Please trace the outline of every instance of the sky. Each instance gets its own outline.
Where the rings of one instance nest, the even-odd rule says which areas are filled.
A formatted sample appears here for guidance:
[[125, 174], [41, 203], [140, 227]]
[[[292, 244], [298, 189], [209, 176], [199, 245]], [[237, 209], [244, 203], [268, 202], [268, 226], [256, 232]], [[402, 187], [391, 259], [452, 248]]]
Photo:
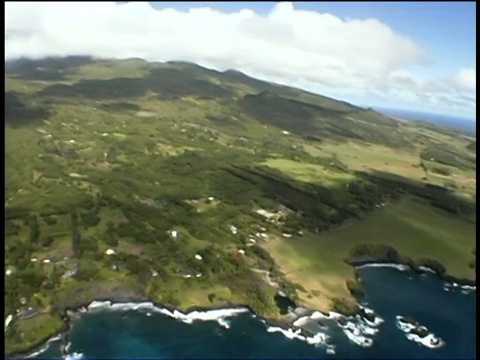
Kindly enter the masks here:
[[85, 55], [108, 58], [125, 58], [136, 57], [151, 61], [184, 60], [218, 70], [235, 69], [257, 78], [296, 87], [363, 106], [395, 108], [457, 116], [474, 120], [476, 111], [476, 2], [323, 2], [312, 2], [129, 2], [120, 4], [113, 2], [5, 2], [5, 13], [7, 39], [5, 48], [6, 60], [22, 57], [37, 58], [48, 56]]

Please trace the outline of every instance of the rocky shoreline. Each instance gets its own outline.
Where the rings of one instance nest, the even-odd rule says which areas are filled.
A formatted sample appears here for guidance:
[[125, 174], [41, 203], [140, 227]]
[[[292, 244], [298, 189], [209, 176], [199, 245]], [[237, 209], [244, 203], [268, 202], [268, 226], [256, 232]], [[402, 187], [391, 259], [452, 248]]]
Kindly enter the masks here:
[[449, 283], [455, 283], [461, 286], [471, 286], [476, 287], [476, 279], [458, 278], [423, 264], [419, 264], [407, 257], [397, 259], [393, 259], [385, 257], [366, 257], [352, 258], [345, 261], [348, 264], [356, 268], [364, 266], [379, 265], [386, 265], [390, 264], [393, 265], [404, 266], [416, 273], [416, 274], [433, 273], [441, 279]]
[[[63, 309], [63, 313], [64, 326], [54, 334], [50, 334], [30, 347], [20, 352], [11, 353], [5, 355], [5, 359], [10, 360], [17, 360], [24, 359], [30, 355], [42, 349], [51, 339], [59, 337], [62, 338], [71, 331], [76, 317], [83, 312], [87, 312], [93, 303], [108, 302], [112, 304], [126, 304], [133, 303], [137, 304], [151, 303], [155, 308], [164, 309], [173, 313], [178, 312], [185, 314], [196, 312], [205, 312], [219, 310], [245, 309], [256, 316], [258, 316], [253, 309], [246, 305], [230, 303], [219, 305], [214, 305], [206, 307], [196, 306], [188, 308], [184, 312], [173, 306], [153, 301], [141, 295], [132, 294], [128, 297], [124, 296], [119, 298], [103, 297], [94, 299], [86, 303], [78, 303], [73, 306], [68, 306]], [[271, 320], [265, 319], [268, 324], [272, 323], [276, 326], [288, 326], [288, 322], [284, 322], [280, 320], [272, 319]]]
[[[58, 337], [64, 337], [67, 333], [71, 331], [74, 314], [78, 314], [83, 309], [87, 309], [93, 302], [109, 302], [112, 304], [120, 304], [133, 303], [137, 304], [148, 303], [152, 304], [155, 308], [164, 309], [172, 313], [179, 312], [186, 315], [195, 312], [205, 312], [219, 310], [245, 309], [257, 317], [261, 318], [266, 325], [270, 327], [277, 327], [286, 331], [292, 331], [292, 328], [297, 328], [299, 334], [304, 337], [316, 335], [300, 326], [295, 326], [294, 323], [301, 318], [306, 318], [311, 317], [315, 314], [322, 314], [325, 318], [329, 318], [330, 314], [321, 311], [298, 307], [282, 319], [270, 319], [261, 317], [249, 305], [230, 303], [205, 307], [199, 306], [189, 307], [183, 312], [175, 307], [170, 305], [157, 302], [151, 300], [147, 297], [138, 293], [131, 293], [121, 292], [116, 294], [118, 296], [106, 296], [97, 298], [85, 303], [68, 304], [60, 309], [63, 313], [64, 326], [59, 331], [54, 334], [50, 334], [36, 344], [22, 351], [4, 355], [6, 359], [23, 359], [29, 355], [40, 350], [52, 339]], [[404, 266], [406, 269], [410, 269], [418, 274], [429, 272], [435, 273], [440, 278], [449, 283], [455, 283], [461, 286], [469, 286], [476, 287], [476, 281], [468, 279], [459, 279], [449, 275], [441, 273], [425, 266], [416, 264], [412, 260], [407, 258], [395, 262], [390, 259], [379, 257], [364, 257], [362, 258], [350, 259], [345, 262], [356, 268], [363, 266], [386, 265]], [[344, 326], [340, 321], [345, 321], [350, 318], [360, 317], [371, 323], [375, 322], [375, 314], [358, 305], [355, 311], [349, 314], [338, 314], [340, 319], [339, 323]]]
[[[71, 330], [75, 321], [81, 313], [94, 310], [96, 304], [101, 303], [109, 304], [109, 306], [122, 306], [131, 307], [132, 311], [136, 307], [141, 308], [142, 305], [151, 304], [151, 308], [162, 309], [162, 313], [169, 312], [173, 314], [181, 313], [186, 316], [196, 312], [206, 312], [241, 309], [252, 314], [260, 319], [268, 328], [279, 328], [285, 331], [296, 331], [306, 338], [315, 334], [293, 324], [300, 318], [309, 317], [316, 313], [321, 314], [326, 318], [329, 318], [329, 314], [301, 307], [297, 308], [282, 319], [264, 318], [257, 314], [253, 309], [248, 306], [241, 304], [230, 303], [205, 307], [199, 306], [194, 306], [189, 308], [184, 312], [171, 305], [164, 304], [147, 299], [143, 296], [137, 296], [133, 296], [120, 299], [104, 298], [95, 299], [90, 302], [81, 304], [75, 304], [75, 307], [71, 306], [64, 309], [64, 325], [61, 330], [54, 334], [51, 334], [34, 345], [21, 352], [6, 354], [6, 359], [13, 360], [23, 359], [41, 350], [53, 340], [59, 340], [64, 338]], [[342, 318], [347, 318], [347, 316], [342, 316]]]
[[445, 345], [444, 341], [433, 333], [426, 327], [422, 325], [412, 318], [405, 316], [396, 316], [396, 325], [399, 329], [405, 333], [408, 340], [413, 341], [419, 344], [428, 348], [439, 348]]

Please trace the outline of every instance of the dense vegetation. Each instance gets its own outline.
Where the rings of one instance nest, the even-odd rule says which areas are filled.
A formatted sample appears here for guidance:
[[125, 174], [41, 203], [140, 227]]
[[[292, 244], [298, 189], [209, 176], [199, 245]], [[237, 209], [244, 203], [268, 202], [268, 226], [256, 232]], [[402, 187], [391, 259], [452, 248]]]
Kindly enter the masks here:
[[[16, 315], [7, 332], [7, 351], [19, 351], [39, 342], [62, 326], [60, 315], [65, 308], [83, 305], [94, 299], [150, 299], [184, 309], [233, 303], [248, 305], [262, 316], [281, 318], [275, 299], [279, 287], [298, 303], [326, 310], [334, 308], [350, 312], [355, 301], [350, 293], [363, 293], [344, 259], [385, 256], [394, 261], [404, 256], [437, 269], [439, 273], [474, 279], [475, 258], [471, 254], [475, 239], [475, 160], [472, 156], [472, 142], [454, 132], [411, 123], [401, 123], [376, 112], [295, 89], [265, 83], [235, 71], [218, 72], [187, 63], [149, 63], [136, 59], [113, 61], [74, 57], [57, 59], [21, 60], [6, 64], [7, 90], [5, 97], [6, 148], [6, 271], [5, 314], [15, 314], [30, 307], [38, 311], [35, 317]], [[398, 234], [419, 236], [404, 243], [387, 243], [381, 230], [376, 236], [352, 229], [353, 236], [337, 236], [347, 225], [378, 221], [375, 216], [388, 215]], [[455, 255], [446, 251], [449, 240], [465, 244]], [[433, 232], [436, 223], [446, 224], [442, 235]], [[425, 221], [410, 227], [407, 221]], [[295, 277], [301, 271], [305, 280]]]

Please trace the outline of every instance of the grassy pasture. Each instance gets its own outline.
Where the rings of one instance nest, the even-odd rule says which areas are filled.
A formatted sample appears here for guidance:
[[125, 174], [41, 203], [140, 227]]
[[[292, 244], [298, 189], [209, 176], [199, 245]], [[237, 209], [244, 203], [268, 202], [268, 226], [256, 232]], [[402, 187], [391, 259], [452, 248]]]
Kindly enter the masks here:
[[[300, 285], [309, 290], [300, 296], [309, 304], [328, 310], [329, 299], [350, 297], [344, 282], [353, 277], [353, 269], [342, 261], [347, 258], [355, 245], [362, 243], [374, 243], [392, 245], [401, 254], [416, 260], [426, 257], [440, 261], [446, 268], [448, 274], [463, 278], [475, 279], [475, 273], [468, 265], [475, 242], [476, 225], [463, 220], [455, 218], [431, 208], [424, 201], [417, 198], [407, 198], [388, 204], [384, 210], [379, 210], [361, 221], [341, 229], [320, 234], [289, 239], [279, 238], [263, 245], [272, 255], [289, 280]], [[314, 290], [318, 290], [320, 294], [314, 296]]]

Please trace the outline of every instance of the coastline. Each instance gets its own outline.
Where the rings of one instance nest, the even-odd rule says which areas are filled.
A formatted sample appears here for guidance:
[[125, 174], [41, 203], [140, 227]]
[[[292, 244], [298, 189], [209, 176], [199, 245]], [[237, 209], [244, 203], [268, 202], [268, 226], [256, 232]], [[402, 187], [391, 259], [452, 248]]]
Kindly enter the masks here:
[[58, 331], [47, 336], [30, 347], [20, 351], [5, 354], [5, 360], [18, 360], [30, 357], [35, 353], [41, 350], [51, 342], [63, 339], [72, 329], [74, 323], [77, 317], [84, 312], [92, 310], [92, 304], [101, 303], [109, 303], [110, 306], [115, 305], [133, 305], [132, 308], [141, 305], [151, 304], [152, 308], [163, 309], [173, 314], [180, 313], [187, 315], [196, 312], [206, 312], [222, 310], [229, 310], [242, 309], [246, 312], [250, 312], [255, 316], [264, 320], [269, 324], [277, 326], [284, 325], [288, 325], [288, 323], [272, 319], [270, 320], [261, 318], [250, 306], [246, 305], [230, 303], [205, 307], [199, 306], [190, 307], [183, 311], [169, 304], [164, 304], [139, 296], [133, 296], [130, 298], [116, 299], [105, 297], [97, 298], [74, 307], [66, 307], [63, 311], [62, 317], [64, 321], [64, 326]]
[[[117, 305], [131, 307], [130, 310], [138, 310], [139, 307], [148, 306], [156, 309], [160, 309], [160, 313], [170, 312], [176, 318], [175, 314], [182, 314], [184, 317], [196, 312], [201, 313], [224, 310], [241, 310], [248, 312], [262, 320], [267, 327], [277, 327], [287, 331], [292, 331], [293, 327], [305, 332], [300, 326], [295, 326], [295, 322], [301, 318], [308, 317], [315, 313], [319, 313], [328, 318], [331, 314], [337, 314], [346, 319], [357, 316], [364, 317], [368, 312], [357, 301], [355, 313], [346, 314], [339, 312], [333, 308], [328, 311], [305, 308], [300, 303], [295, 310], [302, 309], [302, 313], [282, 319], [266, 318], [259, 315], [254, 309], [247, 305], [243, 304], [228, 303], [209, 306], [192, 306], [183, 311], [171, 305], [153, 301], [142, 295], [136, 294], [132, 294], [127, 296], [109, 297], [101, 297], [94, 299], [87, 303], [75, 304], [75, 306], [66, 306], [61, 310], [64, 323], [63, 327], [58, 331], [47, 336], [30, 347], [21, 351], [9, 353], [5, 353], [5, 359], [10, 360], [23, 359], [29, 357], [45, 348], [50, 343], [64, 338], [72, 329], [75, 317], [85, 311], [92, 310], [92, 304], [100, 303], [104, 303], [109, 306]], [[399, 261], [394, 261], [380, 257], [376, 258], [370, 256], [370, 259], [350, 259], [345, 261], [354, 268], [381, 266], [401, 267], [401, 271], [409, 269], [417, 274], [429, 273], [433, 273], [441, 279], [448, 283], [464, 286], [474, 287], [476, 292], [476, 280], [457, 278], [447, 274], [442, 274], [435, 270], [426, 266], [419, 265], [408, 258], [404, 258]]]
[[370, 256], [369, 259], [352, 258], [344, 261], [356, 269], [363, 266], [382, 265], [391, 265], [404, 266], [411, 270], [417, 274], [420, 274], [428, 272], [433, 273], [441, 279], [448, 283], [457, 284], [461, 286], [471, 286], [476, 287], [476, 279], [472, 279], [462, 278], [456, 277], [447, 273], [442, 273], [435, 269], [431, 267], [421, 264], [419, 264], [413, 260], [407, 257], [403, 257], [395, 260], [383, 257], [376, 257]]

